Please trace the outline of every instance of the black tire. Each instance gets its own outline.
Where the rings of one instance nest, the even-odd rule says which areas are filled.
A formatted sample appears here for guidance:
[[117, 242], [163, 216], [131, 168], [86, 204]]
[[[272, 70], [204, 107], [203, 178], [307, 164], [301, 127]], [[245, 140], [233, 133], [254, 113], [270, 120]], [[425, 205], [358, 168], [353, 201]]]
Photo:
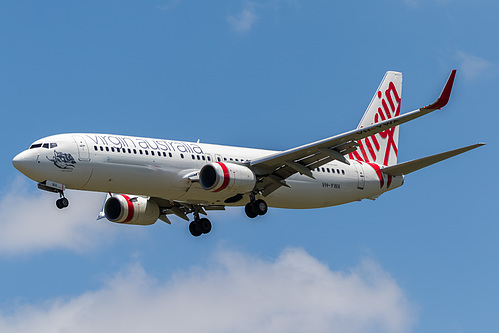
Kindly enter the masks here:
[[254, 218], [258, 216], [258, 214], [255, 210], [253, 204], [254, 203], [247, 203], [245, 207], [245, 211], [246, 215], [250, 218]]
[[57, 202], [56, 200], [55, 205], [58, 207], [56, 208], [63, 209], [64, 207], [64, 203], [62, 201], [62, 197], [61, 199], [57, 199]]
[[64, 197], [65, 198], [58, 199], [61, 201], [63, 208], [65, 208], [69, 206], [69, 201], [68, 199]]
[[197, 223], [197, 221], [194, 221], [189, 224], [189, 230], [192, 236], [197, 237], [199, 237], [202, 233]]
[[210, 221], [206, 218], [202, 218], [197, 222], [198, 226], [198, 227], [203, 234], [207, 234], [211, 231], [212, 227], [212, 225]]
[[257, 199], [253, 204], [253, 210], [259, 215], [264, 215], [266, 214], [268, 210], [268, 206], [264, 200], [260, 199]]
[[56, 204], [57, 208], [61, 209], [65, 208], [69, 206], [69, 200], [66, 198], [61, 198], [57, 200], [56, 199]]

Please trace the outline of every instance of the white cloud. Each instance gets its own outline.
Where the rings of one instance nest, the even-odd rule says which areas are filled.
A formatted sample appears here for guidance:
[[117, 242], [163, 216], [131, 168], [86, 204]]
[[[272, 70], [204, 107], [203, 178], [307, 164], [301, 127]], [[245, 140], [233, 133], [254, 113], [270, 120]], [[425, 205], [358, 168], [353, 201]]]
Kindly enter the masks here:
[[179, 5], [182, 0], [172, 0], [163, 5], [158, 6], [159, 9], [163, 11], [169, 11], [173, 9]]
[[453, 1], [451, 0], [404, 0], [405, 3], [410, 6], [415, 7], [416, 7], [424, 3], [433, 3], [439, 5], [446, 5], [451, 3]]
[[241, 11], [237, 14], [228, 16], [227, 20], [232, 30], [241, 33], [249, 32], [260, 17], [257, 13], [257, 11], [262, 12], [266, 12], [273, 11], [274, 13], [285, 7], [291, 7], [296, 9], [301, 7], [301, 0], [271, 0], [249, 1], [246, 0]]
[[258, 17], [257, 18], [256, 11], [256, 4], [253, 2], [247, 2], [242, 11], [236, 15], [229, 15], [227, 18], [228, 23], [233, 30], [237, 32], [247, 32], [251, 30]]
[[460, 51], [458, 51], [457, 56], [461, 63], [461, 69], [463, 74], [466, 78], [471, 79], [475, 78], [483, 74], [492, 67], [491, 63], [477, 56]]
[[[105, 197], [101, 194], [75, 191], [67, 191], [66, 195], [70, 200], [70, 206], [62, 210], [56, 209], [55, 202], [59, 195], [41, 191], [28, 191], [28, 182], [18, 177], [10, 186], [10, 191], [1, 198], [0, 205], [0, 255], [24, 254], [38, 251], [62, 248], [82, 252], [93, 249], [111, 236], [112, 227], [102, 221], [96, 221], [96, 217]], [[31, 181], [29, 185], [36, 186]]]
[[413, 312], [403, 292], [394, 279], [373, 261], [365, 260], [357, 267], [347, 272], [334, 272], [301, 249], [287, 249], [274, 261], [266, 261], [238, 253], [221, 251], [207, 267], [195, 267], [186, 272], [178, 273], [166, 281], [160, 281], [151, 276], [138, 263], [108, 280], [99, 290], [85, 293], [68, 300], [60, 299], [37, 305], [24, 305], [0, 315], [0, 331], [5, 332], [130, 332], [282, 332], [408, 332], [413, 322]]

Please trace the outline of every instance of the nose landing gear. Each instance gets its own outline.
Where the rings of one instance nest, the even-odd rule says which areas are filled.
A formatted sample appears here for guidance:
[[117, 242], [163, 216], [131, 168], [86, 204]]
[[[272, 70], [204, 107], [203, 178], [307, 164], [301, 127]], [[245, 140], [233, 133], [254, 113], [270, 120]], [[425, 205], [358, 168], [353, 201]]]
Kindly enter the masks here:
[[65, 208], [69, 206], [69, 200], [66, 198], [65, 198], [63, 193], [61, 193], [61, 197], [62, 196], [60, 199], [56, 200], [56, 204], [57, 208], [61, 209]]
[[65, 185], [63, 184], [57, 183], [52, 181], [46, 180], [46, 181], [38, 183], [38, 188], [42, 190], [49, 191], [47, 192], [59, 193], [60, 197], [61, 198], [56, 201], [56, 204], [57, 208], [62, 209], [68, 207], [69, 203], [69, 201], [64, 195]]

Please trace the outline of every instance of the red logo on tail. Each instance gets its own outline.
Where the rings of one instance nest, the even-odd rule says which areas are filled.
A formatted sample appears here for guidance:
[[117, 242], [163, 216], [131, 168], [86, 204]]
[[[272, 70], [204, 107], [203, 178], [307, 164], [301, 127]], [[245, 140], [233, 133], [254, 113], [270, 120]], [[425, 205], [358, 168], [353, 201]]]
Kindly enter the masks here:
[[[383, 176], [378, 167], [374, 167], [374, 163], [384, 165], [388, 165], [390, 154], [392, 149], [396, 157], [398, 153], [397, 143], [395, 140], [395, 127], [358, 141], [359, 146], [358, 150], [349, 154], [349, 158], [368, 163], [372, 167], [374, 168], [379, 178], [381, 188], [384, 184]], [[381, 105], [371, 120], [371, 124], [375, 124], [383, 121], [391, 119], [400, 115], [401, 98], [393, 82], [390, 82], [383, 95], [382, 91], [378, 91], [377, 96], [380, 101]], [[387, 186], [392, 182], [389, 178]], [[383, 161], [378, 161], [379, 156]]]

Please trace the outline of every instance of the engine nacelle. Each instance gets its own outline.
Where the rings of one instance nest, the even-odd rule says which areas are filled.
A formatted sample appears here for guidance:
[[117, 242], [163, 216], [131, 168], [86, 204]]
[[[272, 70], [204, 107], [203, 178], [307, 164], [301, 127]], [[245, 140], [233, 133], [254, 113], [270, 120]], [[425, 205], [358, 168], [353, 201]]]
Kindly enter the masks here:
[[123, 224], [146, 225], [150, 225], [155, 223], [159, 217], [160, 213], [158, 204], [154, 201], [141, 197], [134, 197], [132, 198], [127, 195], [119, 194], [120, 195], [115, 195], [106, 200], [104, 208], [104, 212], [106, 217], [109, 221]]
[[222, 192], [228, 194], [236, 194], [249, 192], [253, 190], [256, 183], [256, 177], [252, 170], [247, 167], [246, 166], [232, 163], [227, 163], [218, 162], [214, 163], [209, 163], [202, 167], [199, 173], [199, 178], [201, 186], [206, 190], [213, 192]]

